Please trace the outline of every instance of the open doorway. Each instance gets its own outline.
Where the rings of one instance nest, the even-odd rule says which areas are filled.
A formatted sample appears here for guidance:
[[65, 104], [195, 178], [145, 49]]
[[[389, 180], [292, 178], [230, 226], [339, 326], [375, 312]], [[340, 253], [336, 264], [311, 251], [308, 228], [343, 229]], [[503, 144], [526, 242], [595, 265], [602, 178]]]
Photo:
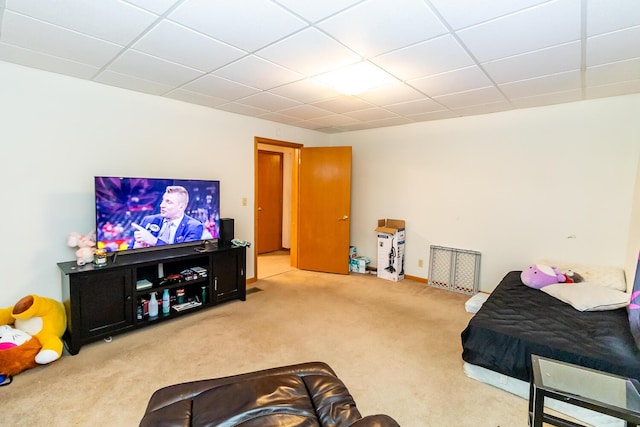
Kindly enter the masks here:
[[256, 279], [262, 279], [295, 269], [292, 257], [292, 237], [294, 224], [293, 220], [294, 214], [295, 197], [294, 162], [298, 156], [297, 151], [303, 145], [257, 137], [255, 137], [256, 163], [255, 180], [256, 194], [255, 235], [256, 258], [255, 263]]

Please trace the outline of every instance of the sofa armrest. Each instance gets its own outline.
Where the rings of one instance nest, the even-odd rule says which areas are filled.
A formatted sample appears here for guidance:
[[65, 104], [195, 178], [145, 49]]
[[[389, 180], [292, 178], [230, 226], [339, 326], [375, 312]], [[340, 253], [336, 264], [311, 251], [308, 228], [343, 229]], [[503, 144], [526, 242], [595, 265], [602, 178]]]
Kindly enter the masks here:
[[394, 419], [389, 416], [382, 414], [378, 414], [376, 415], [370, 415], [360, 419], [351, 424], [350, 423], [350, 427], [401, 427]]

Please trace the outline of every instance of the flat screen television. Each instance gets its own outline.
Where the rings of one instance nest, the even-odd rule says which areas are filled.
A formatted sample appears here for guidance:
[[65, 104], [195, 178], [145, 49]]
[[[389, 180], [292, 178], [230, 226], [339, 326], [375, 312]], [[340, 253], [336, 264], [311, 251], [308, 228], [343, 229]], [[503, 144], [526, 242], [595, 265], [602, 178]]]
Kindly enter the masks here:
[[100, 176], [95, 178], [96, 246], [110, 252], [117, 252], [142, 249], [163, 248], [181, 245], [192, 245], [218, 239], [220, 226], [220, 185], [220, 181], [121, 177], [110, 177]]

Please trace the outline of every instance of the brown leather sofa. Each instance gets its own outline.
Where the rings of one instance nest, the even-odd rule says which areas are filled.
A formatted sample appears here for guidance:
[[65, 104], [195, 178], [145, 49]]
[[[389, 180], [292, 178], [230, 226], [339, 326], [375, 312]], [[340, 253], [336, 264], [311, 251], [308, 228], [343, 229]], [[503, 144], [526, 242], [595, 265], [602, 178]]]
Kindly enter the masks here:
[[362, 427], [399, 427], [396, 421], [385, 415], [361, 416], [352, 397], [346, 387], [327, 364], [320, 362], [310, 362], [220, 378], [173, 385], [157, 390], [152, 396], [139, 426], [166, 426], [199, 427], [203, 426], [282, 427], [341, 426]]

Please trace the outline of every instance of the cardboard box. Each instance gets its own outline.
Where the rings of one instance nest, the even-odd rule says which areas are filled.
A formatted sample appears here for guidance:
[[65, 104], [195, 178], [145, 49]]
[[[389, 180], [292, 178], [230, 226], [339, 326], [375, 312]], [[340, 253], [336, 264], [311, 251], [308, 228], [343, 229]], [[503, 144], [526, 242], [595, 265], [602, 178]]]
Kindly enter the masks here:
[[394, 219], [378, 219], [377, 236], [377, 276], [387, 280], [398, 281], [404, 279], [405, 228], [405, 221]]
[[367, 257], [361, 256], [357, 256], [357, 257], [350, 259], [350, 272], [360, 273], [363, 274], [367, 273], [367, 269], [366, 268], [370, 261]]

